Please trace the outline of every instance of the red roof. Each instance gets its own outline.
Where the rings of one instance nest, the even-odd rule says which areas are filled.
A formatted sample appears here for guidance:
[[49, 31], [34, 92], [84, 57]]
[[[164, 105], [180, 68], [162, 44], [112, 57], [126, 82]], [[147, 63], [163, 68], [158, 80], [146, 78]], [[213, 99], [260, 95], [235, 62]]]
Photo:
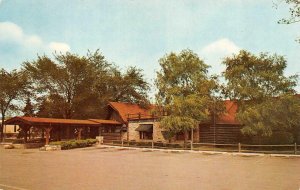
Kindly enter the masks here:
[[86, 120], [67, 119], [47, 118], [31, 117], [27, 117], [23, 116], [25, 117], [14, 117], [10, 119], [5, 122], [7, 124], [14, 124], [17, 122], [23, 122], [29, 124], [60, 124], [77, 125], [98, 125], [100, 124], [92, 121]]
[[109, 104], [120, 116], [123, 121], [126, 122], [128, 121], [128, 114], [130, 115], [136, 114], [134, 115], [140, 114], [143, 118], [148, 117], [146, 118], [151, 118], [151, 110], [154, 109], [155, 106], [154, 105], [150, 105], [149, 108], [144, 108], [136, 104], [120, 102], [109, 102]]
[[122, 123], [113, 120], [109, 120], [93, 119], [85, 120], [67, 119], [48, 118], [31, 117], [27, 117], [23, 116], [25, 117], [14, 117], [10, 119], [5, 122], [7, 124], [12, 124], [18, 122], [23, 122], [29, 124], [60, 124], [79, 125], [90, 125], [109, 124], [120, 124]]
[[101, 124], [111, 124], [120, 125], [121, 123], [117, 121], [113, 120], [109, 120], [97, 119], [89, 119], [89, 121], [91, 121]]
[[224, 114], [219, 117], [217, 121], [217, 124], [240, 124], [236, 119], [236, 115], [237, 109], [238, 107], [236, 102], [234, 101], [228, 100], [226, 100], [224, 101], [226, 109]]
[[[155, 108], [155, 106], [151, 104], [150, 108], [143, 108], [136, 104], [129, 103], [115, 102], [110, 102], [109, 105], [117, 112], [118, 112], [123, 121], [126, 122], [128, 121], [128, 114], [131, 115], [130, 120], [138, 119], [138, 114], [142, 115], [140, 119], [150, 119], [154, 118], [151, 114], [151, 110]], [[217, 121], [217, 124], [240, 124], [235, 118], [237, 110], [237, 103], [233, 101], [229, 100], [224, 101], [226, 109], [224, 114], [219, 117]]]

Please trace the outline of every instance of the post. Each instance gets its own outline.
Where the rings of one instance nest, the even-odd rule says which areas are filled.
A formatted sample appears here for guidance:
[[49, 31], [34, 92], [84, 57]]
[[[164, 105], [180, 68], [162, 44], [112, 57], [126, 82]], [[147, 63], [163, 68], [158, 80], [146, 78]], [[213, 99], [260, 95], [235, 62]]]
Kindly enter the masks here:
[[68, 124], [66, 127], [66, 138], [69, 139], [70, 139], [70, 126]]
[[121, 144], [122, 148], [124, 145], [124, 141], [122, 137]]
[[241, 143], [238, 143], [238, 152], [241, 152]]
[[79, 127], [78, 129], [77, 127], [78, 133], [78, 138], [77, 136], [78, 140], [81, 140], [81, 133], [83, 129], [84, 128]]
[[152, 142], [152, 146], [151, 146], [153, 150], [154, 146], [154, 141], [152, 140], [151, 144]]
[[294, 153], [296, 156], [297, 152], [297, 143], [294, 143]]
[[52, 128], [53, 127], [46, 127], [45, 129], [45, 133], [46, 139], [45, 144], [48, 145], [50, 140], [50, 132]]
[[28, 130], [26, 126], [24, 129], [24, 142], [27, 143], [28, 135]]
[[194, 135], [193, 130], [195, 129], [192, 129], [191, 132], [191, 144], [190, 149], [193, 150], [193, 139]]
[[190, 149], [193, 150], [193, 141], [191, 141]]
[[43, 127], [42, 129], [42, 139], [46, 138], [45, 137], [45, 131]]

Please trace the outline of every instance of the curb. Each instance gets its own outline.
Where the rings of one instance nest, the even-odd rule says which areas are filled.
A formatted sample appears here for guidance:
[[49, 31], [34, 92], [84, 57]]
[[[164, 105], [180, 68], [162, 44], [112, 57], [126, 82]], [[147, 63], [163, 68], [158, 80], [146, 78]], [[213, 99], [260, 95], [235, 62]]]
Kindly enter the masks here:
[[291, 158], [300, 158], [300, 155], [284, 154], [273, 154], [253, 153], [242, 153], [234, 152], [236, 153], [228, 152], [208, 151], [202, 151], [186, 150], [182, 150], [166, 149], [148, 148], [128, 147], [123, 147], [107, 145], [98, 145], [98, 147], [100, 149], [99, 147], [108, 148], [118, 149], [123, 150], [139, 150], [143, 152], [156, 152], [175, 153], [193, 153], [207, 155], [228, 155], [246, 157], [261, 157], [263, 156], [268, 157], [272, 157]]

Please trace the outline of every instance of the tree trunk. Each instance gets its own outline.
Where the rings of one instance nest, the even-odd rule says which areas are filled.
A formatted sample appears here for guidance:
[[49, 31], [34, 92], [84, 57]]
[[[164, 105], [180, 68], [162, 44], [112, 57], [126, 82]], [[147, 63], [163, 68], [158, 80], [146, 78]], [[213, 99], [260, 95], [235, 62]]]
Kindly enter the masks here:
[[4, 140], [4, 123], [5, 119], [5, 115], [2, 111], [2, 117], [1, 130], [1, 142], [5, 141]]

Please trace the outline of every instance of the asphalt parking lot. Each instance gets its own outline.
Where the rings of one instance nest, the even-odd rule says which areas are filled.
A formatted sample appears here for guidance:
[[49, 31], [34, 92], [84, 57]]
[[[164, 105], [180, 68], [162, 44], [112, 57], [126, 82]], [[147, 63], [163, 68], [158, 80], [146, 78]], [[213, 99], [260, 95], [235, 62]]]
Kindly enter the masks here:
[[25, 150], [17, 149], [13, 149], [7, 150], [0, 147], [0, 189], [9, 190], [70, 190], [93, 190], [106, 189], [104, 190], [142, 189], [146, 190], [151, 189], [197, 189], [206, 190], [263, 189], [298, 190], [300, 187], [300, 158], [294, 158], [259, 156], [243, 156], [218, 154], [216, 155], [172, 152], [154, 152], [138, 150], [126, 150], [91, 148], [46, 152], [35, 149], [29, 149]]

